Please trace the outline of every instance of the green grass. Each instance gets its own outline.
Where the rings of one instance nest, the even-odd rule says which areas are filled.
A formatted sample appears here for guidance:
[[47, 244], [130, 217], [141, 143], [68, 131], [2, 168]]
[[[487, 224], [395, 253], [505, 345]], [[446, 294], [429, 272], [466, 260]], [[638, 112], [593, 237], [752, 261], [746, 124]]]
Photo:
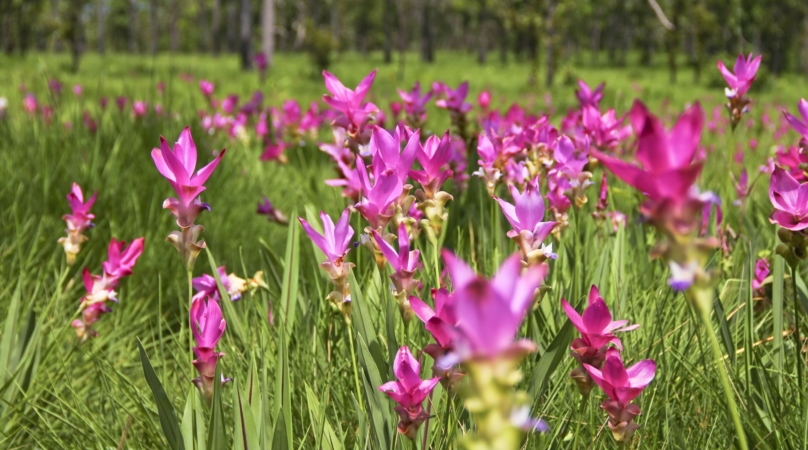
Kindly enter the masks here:
[[[393, 378], [390, 362], [402, 340], [403, 328], [386, 280], [362, 245], [349, 253], [354, 264], [356, 353], [360, 391], [356, 391], [349, 330], [324, 299], [331, 287], [311, 244], [294, 221], [292, 231], [254, 214], [262, 194], [289, 215], [311, 216], [322, 209], [335, 217], [348, 203], [321, 181], [334, 175], [328, 158], [311, 143], [289, 151], [289, 164], [259, 163], [260, 145], [204, 135], [195, 112], [204, 105], [196, 85], [179, 81], [180, 71], [215, 81], [217, 95], [234, 92], [245, 98], [260, 85], [256, 73], [240, 73], [235, 57], [87, 55], [78, 74], [63, 73], [66, 55], [31, 55], [23, 59], [0, 57], [0, 95], [9, 98], [9, 114], [0, 127], [0, 318], [6, 316], [0, 337], [0, 448], [90, 449], [125, 448], [167, 448], [156, 405], [142, 368], [138, 344], [140, 339], [184, 431], [191, 416], [204, 423], [210, 413], [194, 398], [187, 331], [187, 284], [181, 261], [165, 238], [177, 225], [161, 204], [173, 192], [148, 155], [161, 135], [174, 140], [185, 124], [192, 127], [202, 162], [211, 159], [211, 149], [229, 148], [202, 196], [213, 208], [199, 217], [211, 257], [243, 277], [263, 269], [270, 290], [252, 293], [224, 308], [228, 327], [219, 349], [227, 353], [220, 370], [236, 382], [221, 388], [222, 435], [200, 433], [213, 449], [215, 440], [230, 449], [240, 429], [235, 418], [253, 419], [258, 448], [410, 448], [396, 436], [394, 405], [375, 386]], [[524, 323], [523, 334], [537, 342], [540, 350], [524, 362], [522, 387], [534, 393], [534, 410], [553, 427], [549, 435], [530, 435], [526, 448], [615, 448], [596, 394], [580, 414], [580, 397], [568, 374], [576, 365], [566, 354], [558, 364], [539, 370], [541, 356], [566, 349], [550, 346], [567, 321], [559, 302], [562, 297], [577, 303], [595, 282], [616, 317], [643, 326], [623, 336], [627, 363], [653, 357], [658, 363], [657, 377], [639, 399], [642, 413], [635, 448], [729, 448], [735, 435], [704, 329], [684, 298], [667, 288], [668, 268], [648, 256], [657, 234], [636, 222], [638, 196], [626, 185], [611, 179], [612, 206], [629, 215], [629, 226], [618, 234], [600, 232], [590, 217], [597, 189], [589, 189], [590, 202], [570, 216], [572, 225], [554, 245], [559, 255], [546, 282], [553, 287]], [[787, 266], [783, 289], [774, 289], [772, 305], [748, 309], [750, 274], [759, 252], [773, 251], [778, 239], [768, 220], [767, 176], [756, 183], [744, 216], [731, 204], [735, 197], [724, 155], [738, 144], [748, 150], [744, 164], [753, 179], [775, 143], [770, 132], [740, 126], [734, 136], [704, 132], [702, 143], [712, 149], [699, 187], [717, 192], [724, 201], [724, 221], [740, 234], [729, 255], [716, 254], [713, 263], [724, 271], [717, 289], [724, 314], [713, 316], [750, 444], [754, 448], [807, 448], [808, 405], [793, 337], [768, 339], [794, 326], [792, 283]], [[545, 89], [527, 85], [528, 64], [476, 66], [472, 55], [439, 54], [438, 63], [425, 67], [411, 54], [401, 81], [396, 66], [382, 66], [379, 55], [345, 54], [331, 68], [350, 88], [375, 66], [381, 69], [369, 99], [384, 105], [396, 98], [393, 88], [441, 80], [453, 86], [468, 78], [473, 94], [490, 87], [498, 108], [515, 102], [543, 111]], [[664, 67], [599, 68], [571, 65], [562, 68], [558, 84], [550, 90], [557, 112], [576, 104], [567, 75], [607, 84], [604, 104], [624, 113], [637, 95], [662, 116], [674, 116], [690, 101], [701, 100], [708, 114], [723, 101], [723, 87], [715, 87], [710, 74], [697, 86], [682, 72], [679, 84], [670, 85]], [[472, 178], [468, 192], [449, 203], [450, 218], [446, 245], [488, 276], [515, 247], [505, 236], [508, 226], [478, 180]], [[83, 292], [81, 267], [98, 273], [112, 236], [127, 241], [145, 235], [147, 245], [133, 275], [120, 283], [118, 304], [95, 325], [100, 335], [79, 346], [70, 325]], [[75, 180], [87, 191], [98, 190], [95, 224], [74, 266], [68, 266], [56, 240], [65, 233], [61, 216], [70, 211], [64, 197]], [[326, 91], [303, 55], [280, 55], [263, 90], [270, 105], [291, 97], [308, 103]], [[805, 79], [784, 76], [751, 91], [754, 118], [781, 103], [792, 109], [808, 89]], [[46, 79], [56, 75], [66, 87], [52, 126], [24, 115], [17, 86], [24, 82], [41, 99], [46, 99]], [[446, 392], [435, 391], [429, 441], [436, 449], [448, 448], [472, 423], [465, 413], [446, 417]], [[112, 98], [119, 95], [163, 104], [178, 117], [149, 117], [137, 122], [117, 114]], [[94, 136], [80, 126], [82, 109], [97, 111], [97, 99], [104, 94], [112, 100]], [[436, 286], [430, 246], [421, 238], [426, 267], [418, 275], [426, 289]], [[432, 340], [416, 321], [405, 338], [412, 349], [421, 349]], [[439, 132], [448, 127], [448, 115], [432, 108], [428, 129]], [[207, 253], [202, 252], [193, 274], [212, 273]], [[69, 89], [77, 81], [86, 87], [79, 106]], [[156, 82], [167, 83], [166, 99], [157, 99]], [[274, 327], [266, 319], [268, 301], [276, 316]], [[747, 149], [750, 138], [759, 140], [758, 151]], [[71, 132], [59, 124], [65, 119], [75, 123]], [[778, 143], [797, 142], [792, 131]], [[800, 300], [807, 301], [801, 277]], [[572, 438], [581, 421], [579, 439]]]

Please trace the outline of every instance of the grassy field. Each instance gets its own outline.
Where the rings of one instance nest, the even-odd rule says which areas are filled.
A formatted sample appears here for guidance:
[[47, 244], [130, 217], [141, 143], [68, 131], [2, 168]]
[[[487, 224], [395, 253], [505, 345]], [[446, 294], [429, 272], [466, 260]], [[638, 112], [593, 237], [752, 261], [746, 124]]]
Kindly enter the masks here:
[[[245, 278], [262, 269], [268, 286], [223, 307], [228, 328], [220, 344], [223, 374], [235, 380], [222, 388], [222, 438], [200, 432], [199, 448], [235, 448], [241, 428], [238, 404], [248, 398], [260, 448], [327, 449], [413, 448], [396, 431], [394, 404], [375, 387], [393, 378], [391, 362], [400, 344], [421, 350], [432, 339], [417, 320], [405, 330], [388, 287], [389, 266], [382, 273], [364, 247], [353, 248], [356, 339], [324, 299], [331, 286], [319, 266], [321, 256], [294, 219], [287, 228], [254, 213], [263, 194], [290, 217], [301, 216], [313, 222], [321, 209], [335, 218], [349, 203], [322, 180], [334, 177], [330, 159], [311, 142], [287, 151], [290, 163], [260, 162], [261, 144], [205, 135], [196, 112], [205, 106], [197, 85], [180, 80], [181, 72], [216, 82], [217, 96], [233, 92], [245, 98], [260, 88], [271, 106], [293, 97], [305, 105], [326, 93], [321, 76], [314, 76], [305, 55], [279, 55], [267, 80], [261, 85], [256, 73], [242, 73], [235, 57], [87, 55], [78, 74], [66, 74], [67, 55], [30, 55], [22, 59], [0, 56], [0, 93], [10, 104], [0, 128], [0, 318], [0, 448], [54, 449], [167, 448], [154, 398], [144, 376], [138, 346], [140, 339], [180, 421], [206, 422], [210, 413], [196, 400], [188, 339], [188, 286], [181, 260], [164, 237], [177, 227], [161, 202], [174, 194], [149, 157], [162, 135], [171, 142], [190, 124], [203, 164], [212, 159], [211, 151], [228, 147], [203, 196], [213, 209], [200, 215], [208, 248], [197, 261], [193, 276], [211, 272], [212, 260]], [[715, 366], [724, 364], [730, 376], [750, 447], [763, 449], [808, 448], [808, 418], [803, 351], [785, 331], [795, 329], [794, 298], [808, 303], [803, 275], [795, 281], [774, 261], [769, 300], [754, 300], [750, 282], [757, 257], [768, 254], [773, 262], [777, 228], [769, 223], [768, 175], [757, 172], [776, 147], [798, 142], [793, 130], [778, 138], [759, 124], [764, 111], [778, 123], [781, 107], [794, 111], [800, 96], [808, 96], [806, 77], [766, 75], [751, 89], [753, 126], [722, 134], [705, 130], [701, 140], [709, 155], [699, 186], [722, 197], [724, 217], [738, 235], [726, 257], [717, 251], [711, 264], [721, 270], [714, 320], [726, 358], [720, 363], [713, 358], [702, 325], [683, 296], [668, 288], [668, 268], [648, 255], [658, 233], [637, 222], [639, 194], [610, 177], [612, 206], [628, 215], [627, 228], [605, 234], [591, 218], [598, 188], [588, 189], [589, 203], [571, 213], [571, 226], [554, 245], [559, 258], [550, 264], [549, 291], [526, 320], [521, 334], [536, 341], [540, 350], [525, 360], [521, 386], [531, 394], [533, 412], [551, 425], [550, 433], [529, 435], [525, 448], [616, 448], [595, 394], [585, 405], [568, 374], [577, 365], [567, 350], [572, 334], [559, 299], [577, 304], [596, 283], [615, 316], [643, 326], [622, 336], [626, 363], [652, 358], [658, 365], [656, 378], [639, 399], [642, 412], [632, 448], [731, 448], [735, 433]], [[401, 80], [396, 65], [383, 66], [379, 55], [344, 54], [329, 69], [351, 88], [374, 67], [381, 69], [368, 99], [386, 108], [397, 88], [440, 80], [453, 87], [468, 79], [473, 99], [482, 88], [493, 91], [493, 107], [506, 109], [513, 101], [536, 113], [552, 105], [554, 124], [575, 102], [574, 83], [580, 77], [591, 85], [607, 82], [603, 104], [625, 114], [636, 96], [669, 122], [690, 102], [701, 101], [709, 118], [724, 101], [722, 83], [714, 68], [706, 68], [703, 83], [693, 85], [690, 71], [682, 71], [678, 85], [670, 83], [664, 66], [608, 68], [569, 65], [561, 69], [558, 82], [551, 90], [527, 85], [527, 63], [475, 65], [473, 55], [439, 54], [437, 64], [425, 66], [410, 54]], [[468, 191], [451, 201], [445, 245], [488, 276], [517, 248], [505, 235], [510, 228], [478, 179], [472, 177]], [[83, 294], [81, 268], [98, 273], [111, 237], [127, 241], [144, 236], [144, 255], [118, 290], [120, 303], [95, 326], [100, 335], [80, 345], [70, 325]], [[74, 265], [68, 266], [57, 239], [64, 234], [65, 197], [74, 181], [97, 195], [95, 224]], [[473, 426], [459, 399], [437, 387], [426, 441], [432, 449], [454, 448], [455, 439]], [[163, 105], [168, 114], [134, 120], [116, 110], [113, 99], [120, 95]], [[58, 105], [50, 127], [22, 111], [22, 82], [42, 101]], [[737, 198], [728, 170], [738, 176], [742, 165], [749, 170], [752, 190], [745, 213], [731, 203]], [[426, 266], [418, 275], [426, 292], [438, 284], [431, 263], [435, 252], [423, 237], [418, 241]], [[449, 114], [430, 105], [428, 131], [440, 133], [449, 126]], [[91, 111], [100, 125], [94, 135], [80, 125], [84, 109]], [[55, 76], [66, 86], [60, 99], [48, 95], [47, 80]], [[742, 163], [728, 161], [738, 146], [747, 152]], [[79, 82], [85, 89], [77, 101], [69, 87]], [[97, 99], [109, 96], [110, 106], [102, 114]], [[353, 357], [358, 361], [360, 390], [356, 392]], [[355, 239], [364, 226], [354, 213]], [[274, 326], [267, 321], [268, 304], [275, 314]], [[158, 94], [157, 82], [165, 82], [165, 94]], [[425, 355], [424, 372], [433, 365]]]

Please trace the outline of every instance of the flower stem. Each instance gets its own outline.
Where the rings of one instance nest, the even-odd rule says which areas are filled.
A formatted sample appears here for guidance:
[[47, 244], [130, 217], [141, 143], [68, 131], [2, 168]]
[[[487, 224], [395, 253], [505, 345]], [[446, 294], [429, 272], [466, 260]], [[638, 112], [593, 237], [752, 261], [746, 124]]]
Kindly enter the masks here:
[[[800, 334], [800, 318], [798, 301], [797, 280], [797, 263], [791, 266], [792, 272], [793, 302], [795, 326], [794, 336], [796, 353], [796, 358], [798, 382], [797, 386], [804, 386], [804, 360], [802, 356], [802, 344]], [[803, 402], [803, 395], [800, 393], [799, 400], [801, 406]]]
[[[357, 362], [355, 354], [354, 342], [353, 333], [353, 326], [351, 321], [347, 321], [348, 326], [349, 342], [354, 375], [354, 379], [356, 392], [357, 397], [362, 397], [359, 380], [358, 373]], [[359, 401], [360, 407], [364, 411], [365, 406], [362, 401]]]
[[712, 295], [709, 288], [695, 288], [694, 306], [698, 311], [707, 330], [707, 334], [713, 351], [716, 364], [715, 368], [721, 382], [725, 395], [729, 412], [735, 428], [740, 450], [748, 450], [748, 446], [745, 434], [731, 384], [723, 360], [724, 356], [717, 338], [711, 319], [711, 301]]
[[[190, 317], [191, 310], [193, 301], [192, 270], [188, 269], [187, 271], [188, 291], [188, 317]], [[189, 319], [189, 351], [193, 362], [194, 359], [193, 346], [194, 342], [193, 335], [193, 326]], [[185, 325], [185, 321], [181, 319], [181, 332]]]

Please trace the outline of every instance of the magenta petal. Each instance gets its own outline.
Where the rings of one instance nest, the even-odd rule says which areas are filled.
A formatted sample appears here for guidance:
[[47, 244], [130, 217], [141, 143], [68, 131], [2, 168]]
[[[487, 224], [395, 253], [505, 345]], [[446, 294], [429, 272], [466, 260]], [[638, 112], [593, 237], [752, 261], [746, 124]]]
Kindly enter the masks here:
[[442, 378], [438, 377], [421, 381], [417, 387], [412, 392], [411, 397], [411, 401], [415, 404], [419, 404], [424, 401], [424, 400], [439, 382]]
[[444, 260], [452, 282], [455, 292], [463, 288], [463, 287], [476, 278], [475, 272], [463, 261], [456, 256], [450, 250], [443, 249], [441, 253]]
[[586, 334], [587, 330], [582, 318], [576, 310], [564, 299], [561, 300], [563, 309], [570, 320], [578, 331], [582, 334]]
[[515, 211], [515, 206], [497, 197], [493, 197], [499, 204], [506, 218], [511, 225], [517, 232], [522, 230], [523, 228], [519, 221]]
[[163, 151], [159, 149], [154, 148], [151, 153], [155, 165], [160, 173], [166, 178], [172, 181], [177, 181], [172, 171], [168, 166], [163, 156]]
[[643, 388], [649, 384], [654, 378], [656, 369], [656, 364], [652, 359], [647, 359], [639, 362], [627, 369], [627, 373], [629, 378], [629, 383], [631, 387], [638, 387]]
[[190, 131], [190, 127], [186, 126], [180, 134], [174, 148], [175, 154], [185, 168], [188, 174], [193, 173], [196, 167], [197, 155], [197, 150]]
[[583, 315], [583, 322], [588, 332], [595, 333], [600, 333], [604, 331], [611, 322], [612, 317], [610, 312], [603, 299], [599, 299], [587, 307]]
[[734, 74], [727, 69], [722, 61], [719, 60], [717, 63], [717, 67], [725, 79], [730, 88], [734, 88], [737, 86], [738, 82]]
[[222, 149], [219, 153], [217, 157], [207, 165], [196, 172], [196, 174], [192, 177], [191, 184], [198, 186], [200, 186], [204, 184], [213, 172], [219, 163], [226, 152], [226, 149]]
[[402, 346], [398, 351], [395, 358], [393, 368], [396, 377], [405, 390], [410, 391], [419, 385], [421, 381], [419, 374], [420, 372], [420, 364], [413, 356], [407, 346]]
[[416, 297], [412, 296], [408, 298], [413, 311], [416, 315], [421, 321], [426, 322], [435, 316], [435, 311], [424, 302]]

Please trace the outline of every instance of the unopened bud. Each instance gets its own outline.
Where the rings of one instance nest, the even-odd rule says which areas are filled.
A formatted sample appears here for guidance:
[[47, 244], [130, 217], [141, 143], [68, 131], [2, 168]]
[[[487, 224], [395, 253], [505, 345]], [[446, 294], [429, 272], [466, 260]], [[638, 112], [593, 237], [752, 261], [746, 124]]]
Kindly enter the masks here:
[[789, 244], [791, 241], [793, 237], [794, 233], [791, 231], [785, 228], [779, 228], [777, 232], [778, 238], [785, 244]]

